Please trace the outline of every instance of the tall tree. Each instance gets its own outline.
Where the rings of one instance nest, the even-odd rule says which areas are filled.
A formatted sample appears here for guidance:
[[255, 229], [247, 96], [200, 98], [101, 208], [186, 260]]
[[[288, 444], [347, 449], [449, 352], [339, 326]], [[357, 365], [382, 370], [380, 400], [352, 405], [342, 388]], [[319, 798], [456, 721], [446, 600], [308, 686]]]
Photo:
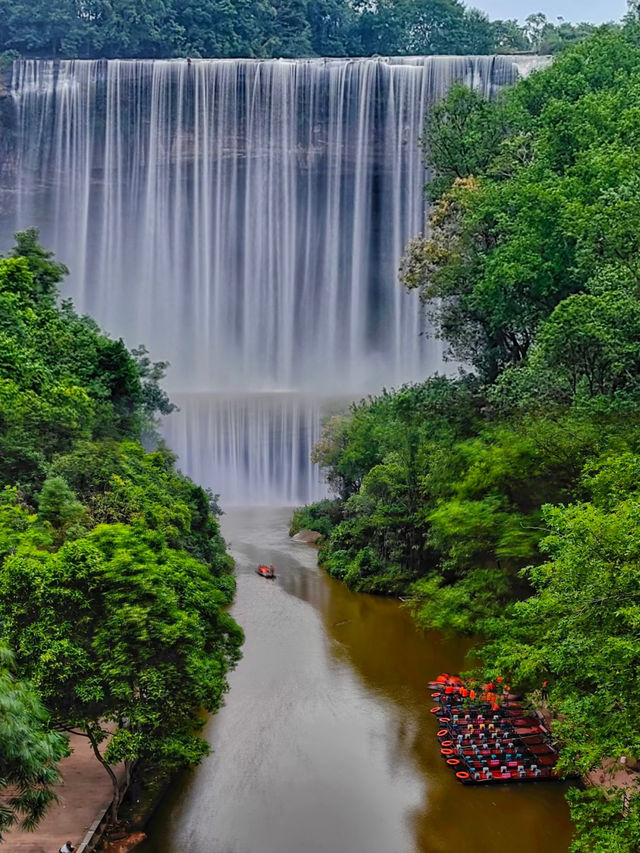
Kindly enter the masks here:
[[273, 16], [268, 25], [264, 47], [265, 52], [271, 56], [292, 58], [309, 56], [313, 53], [311, 45], [311, 30], [308, 14], [308, 0], [271, 0], [273, 12]]
[[[202, 710], [213, 712], [219, 708], [226, 688], [225, 672], [237, 661], [242, 634], [233, 620], [222, 610], [228, 598], [226, 589], [205, 565], [182, 552], [168, 548], [163, 533], [119, 525], [103, 525], [54, 554], [26, 549], [5, 560], [0, 577], [0, 600], [3, 614], [2, 633], [18, 649], [16, 660], [20, 672], [30, 677], [59, 728], [84, 734], [113, 782], [113, 816], [115, 820], [121, 794], [112, 766], [124, 760], [129, 768], [141, 759], [156, 761], [171, 769], [195, 763], [207, 750], [206, 743], [194, 734], [202, 726]], [[112, 734], [108, 736], [107, 723], [112, 723]]]
[[310, 0], [308, 7], [308, 12], [311, 31], [311, 46], [314, 53], [319, 56], [344, 56], [359, 55], [361, 51], [359, 35], [357, 31], [357, 18], [354, 8], [350, 3], [343, 0]]
[[181, 32], [179, 39], [180, 52], [184, 55], [198, 57], [251, 57], [263, 55], [264, 33], [272, 18], [272, 11], [266, 0], [174, 0], [175, 18]]
[[420, 55], [463, 53], [488, 53], [494, 47], [489, 20], [479, 13], [467, 13], [463, 4], [455, 0], [380, 0], [375, 6], [364, 5], [361, 14], [363, 47], [366, 55], [374, 53], [393, 55], [411, 54]]

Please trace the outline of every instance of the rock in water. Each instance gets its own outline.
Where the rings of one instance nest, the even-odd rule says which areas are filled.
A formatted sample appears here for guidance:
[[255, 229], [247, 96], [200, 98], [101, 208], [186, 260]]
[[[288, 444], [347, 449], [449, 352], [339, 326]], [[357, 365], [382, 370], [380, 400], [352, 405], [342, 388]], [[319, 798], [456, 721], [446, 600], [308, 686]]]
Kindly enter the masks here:
[[322, 537], [322, 534], [316, 531], [310, 530], [301, 530], [296, 534], [292, 537], [293, 541], [308, 544], [317, 544]]

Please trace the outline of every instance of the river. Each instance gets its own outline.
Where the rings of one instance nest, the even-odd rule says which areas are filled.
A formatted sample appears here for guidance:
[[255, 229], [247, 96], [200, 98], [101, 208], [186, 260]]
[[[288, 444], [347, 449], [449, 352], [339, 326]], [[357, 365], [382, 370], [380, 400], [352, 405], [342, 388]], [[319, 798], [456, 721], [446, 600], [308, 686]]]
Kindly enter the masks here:
[[[467, 643], [418, 632], [400, 602], [350, 592], [317, 568], [314, 548], [290, 541], [286, 533], [290, 509], [232, 510], [222, 518], [223, 533], [237, 562], [237, 596], [231, 612], [247, 633], [243, 658], [232, 675], [225, 707], [204, 729], [214, 751], [196, 770], [182, 775], [160, 806], [140, 853], [461, 853], [491, 853], [511, 849], [523, 853], [567, 853], [572, 832], [562, 785], [547, 784], [481, 789], [461, 787], [440, 757], [426, 682], [441, 671], [463, 669]], [[274, 563], [278, 573], [276, 582], [262, 579], [254, 572], [258, 562]]]

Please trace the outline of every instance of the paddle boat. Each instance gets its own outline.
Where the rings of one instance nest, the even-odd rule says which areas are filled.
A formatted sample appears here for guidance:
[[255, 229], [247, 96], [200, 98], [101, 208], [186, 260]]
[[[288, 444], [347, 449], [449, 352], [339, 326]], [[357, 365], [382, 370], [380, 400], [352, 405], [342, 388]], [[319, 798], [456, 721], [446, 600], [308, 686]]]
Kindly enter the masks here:
[[275, 569], [273, 565], [268, 566], [264, 565], [259, 565], [256, 570], [259, 575], [265, 578], [270, 579], [275, 579]]
[[453, 771], [457, 780], [465, 785], [478, 785], [552, 781], [573, 777], [557, 772], [558, 751], [543, 718], [536, 712], [525, 708], [501, 677], [496, 679], [497, 686], [491, 683], [482, 686], [467, 684], [459, 677], [444, 672], [434, 681], [428, 683], [434, 705], [429, 711], [438, 719], [440, 727], [437, 732], [441, 756]]

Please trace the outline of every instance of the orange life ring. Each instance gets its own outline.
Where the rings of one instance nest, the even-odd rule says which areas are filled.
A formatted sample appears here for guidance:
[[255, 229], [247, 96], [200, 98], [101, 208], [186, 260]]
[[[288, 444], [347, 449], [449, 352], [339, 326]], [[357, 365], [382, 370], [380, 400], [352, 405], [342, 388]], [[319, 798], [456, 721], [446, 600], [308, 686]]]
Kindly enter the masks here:
[[430, 695], [433, 700], [437, 700], [439, 699], [441, 694], [439, 693], [434, 693]]
[[435, 714], [441, 712], [441, 708], [438, 706], [437, 706], [430, 709], [430, 713]]
[[450, 718], [448, 717], [440, 717], [439, 720], [440, 723], [444, 724], [450, 722]]
[[442, 748], [441, 751], [441, 755], [449, 756], [453, 755], [453, 749], [449, 748]]
[[464, 771], [460, 771], [456, 772], [456, 777], [461, 780], [468, 779], [470, 775], [468, 772]]
[[451, 766], [455, 766], [459, 764], [460, 760], [456, 758], [448, 758], [446, 762], [447, 764]]
[[437, 732], [437, 736], [439, 737], [443, 737], [449, 734], [449, 731], [446, 729], [442, 729]]
[[449, 747], [453, 745], [453, 741], [451, 740], [444, 740], [442, 741], [441, 742], [441, 746]]

